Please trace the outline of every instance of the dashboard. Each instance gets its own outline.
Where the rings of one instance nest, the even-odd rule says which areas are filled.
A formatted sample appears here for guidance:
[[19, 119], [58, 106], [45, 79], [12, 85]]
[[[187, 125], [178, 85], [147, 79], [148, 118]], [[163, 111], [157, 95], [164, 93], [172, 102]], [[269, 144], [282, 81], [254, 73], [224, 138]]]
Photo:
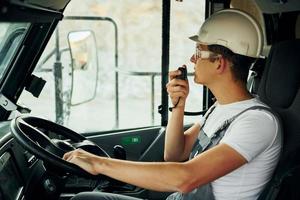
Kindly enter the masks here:
[[5, 122], [0, 122], [0, 200], [52, 200], [54, 199], [67, 200], [79, 191], [93, 190], [99, 184], [99, 180], [93, 180], [87, 179], [73, 175], [63, 175], [58, 172], [56, 168], [52, 168], [51, 164], [43, 162], [27, 151], [19, 144], [10, 132], [10, 121]]
[[56, 199], [63, 200], [68, 200], [79, 192], [96, 190], [98, 191], [134, 194], [140, 192], [140, 190], [134, 186], [102, 177], [91, 178], [86, 178], [62, 172], [53, 165], [53, 163], [47, 163], [37, 158], [22, 147], [13, 136], [10, 132], [10, 121], [5, 122], [0, 122], [0, 200], [52, 200]]
[[0, 182], [2, 183], [0, 186], [0, 199], [10, 200], [21, 199], [23, 188], [23, 184], [21, 178], [13, 161], [13, 158], [10, 152], [6, 151], [0, 157]]
[[15, 140], [12, 135], [9, 131], [10, 122], [8, 121], [6, 122], [1, 122], [0, 125], [0, 200], [24, 200], [24, 194], [26, 189], [29, 188], [29, 181], [32, 179], [33, 169], [38, 160], [32, 155], [28, 152], [23, 149]]

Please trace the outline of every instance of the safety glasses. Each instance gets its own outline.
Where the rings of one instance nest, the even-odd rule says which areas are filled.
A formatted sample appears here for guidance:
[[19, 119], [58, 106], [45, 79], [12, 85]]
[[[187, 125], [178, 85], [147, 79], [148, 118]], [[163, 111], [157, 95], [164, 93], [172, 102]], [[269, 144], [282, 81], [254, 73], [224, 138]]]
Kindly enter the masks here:
[[202, 50], [201, 51], [200, 46], [196, 46], [196, 50], [195, 51], [194, 56], [196, 60], [201, 59], [214, 59], [219, 58], [222, 56], [219, 54], [217, 54], [213, 52], [206, 50]]

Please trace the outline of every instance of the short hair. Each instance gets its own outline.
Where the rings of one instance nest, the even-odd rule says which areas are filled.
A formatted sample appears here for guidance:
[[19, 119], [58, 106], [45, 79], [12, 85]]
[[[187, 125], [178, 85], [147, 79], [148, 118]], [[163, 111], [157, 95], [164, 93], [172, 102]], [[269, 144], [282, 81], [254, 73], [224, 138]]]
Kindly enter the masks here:
[[240, 81], [245, 84], [247, 83], [247, 81], [249, 70], [251, 66], [256, 60], [256, 58], [254, 58], [237, 54], [233, 52], [229, 49], [223, 46], [219, 45], [209, 45], [208, 48], [211, 51], [215, 53], [220, 54], [226, 59], [232, 62], [231, 70], [236, 80]]

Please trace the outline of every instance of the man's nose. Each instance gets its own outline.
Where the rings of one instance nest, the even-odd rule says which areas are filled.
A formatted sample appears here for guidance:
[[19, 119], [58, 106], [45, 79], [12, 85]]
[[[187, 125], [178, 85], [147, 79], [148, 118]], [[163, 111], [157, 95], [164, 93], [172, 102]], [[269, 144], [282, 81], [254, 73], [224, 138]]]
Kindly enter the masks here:
[[196, 59], [194, 54], [193, 54], [190, 59], [191, 62], [195, 64], [196, 64]]

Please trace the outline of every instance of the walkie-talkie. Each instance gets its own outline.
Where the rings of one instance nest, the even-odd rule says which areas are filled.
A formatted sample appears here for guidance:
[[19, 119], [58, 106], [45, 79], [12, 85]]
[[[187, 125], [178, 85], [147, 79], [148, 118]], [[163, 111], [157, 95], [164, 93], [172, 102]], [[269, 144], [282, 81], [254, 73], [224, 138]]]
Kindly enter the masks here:
[[[175, 77], [177, 79], [187, 80], [187, 71], [186, 67], [180, 67], [177, 69], [181, 71], [181, 74]], [[184, 111], [184, 115], [193, 116], [200, 115], [204, 115], [207, 111], [208, 109], [203, 111], [197, 112], [188, 112]], [[172, 111], [172, 109], [176, 107], [178, 104], [180, 100], [180, 97], [177, 102], [173, 107], [169, 107], [169, 111], [173, 112]]]
[[[180, 67], [177, 69], [181, 71], [181, 74], [176, 76], [176, 79], [187, 80], [187, 71], [186, 67]], [[169, 108], [169, 109], [171, 112], [173, 108], [175, 108], [178, 104], [180, 100], [180, 98], [179, 98], [176, 104], [171, 108]]]
[[178, 78], [176, 79], [187, 80], [187, 71], [186, 67], [180, 67], [177, 69], [181, 71], [181, 74], [175, 77]]

